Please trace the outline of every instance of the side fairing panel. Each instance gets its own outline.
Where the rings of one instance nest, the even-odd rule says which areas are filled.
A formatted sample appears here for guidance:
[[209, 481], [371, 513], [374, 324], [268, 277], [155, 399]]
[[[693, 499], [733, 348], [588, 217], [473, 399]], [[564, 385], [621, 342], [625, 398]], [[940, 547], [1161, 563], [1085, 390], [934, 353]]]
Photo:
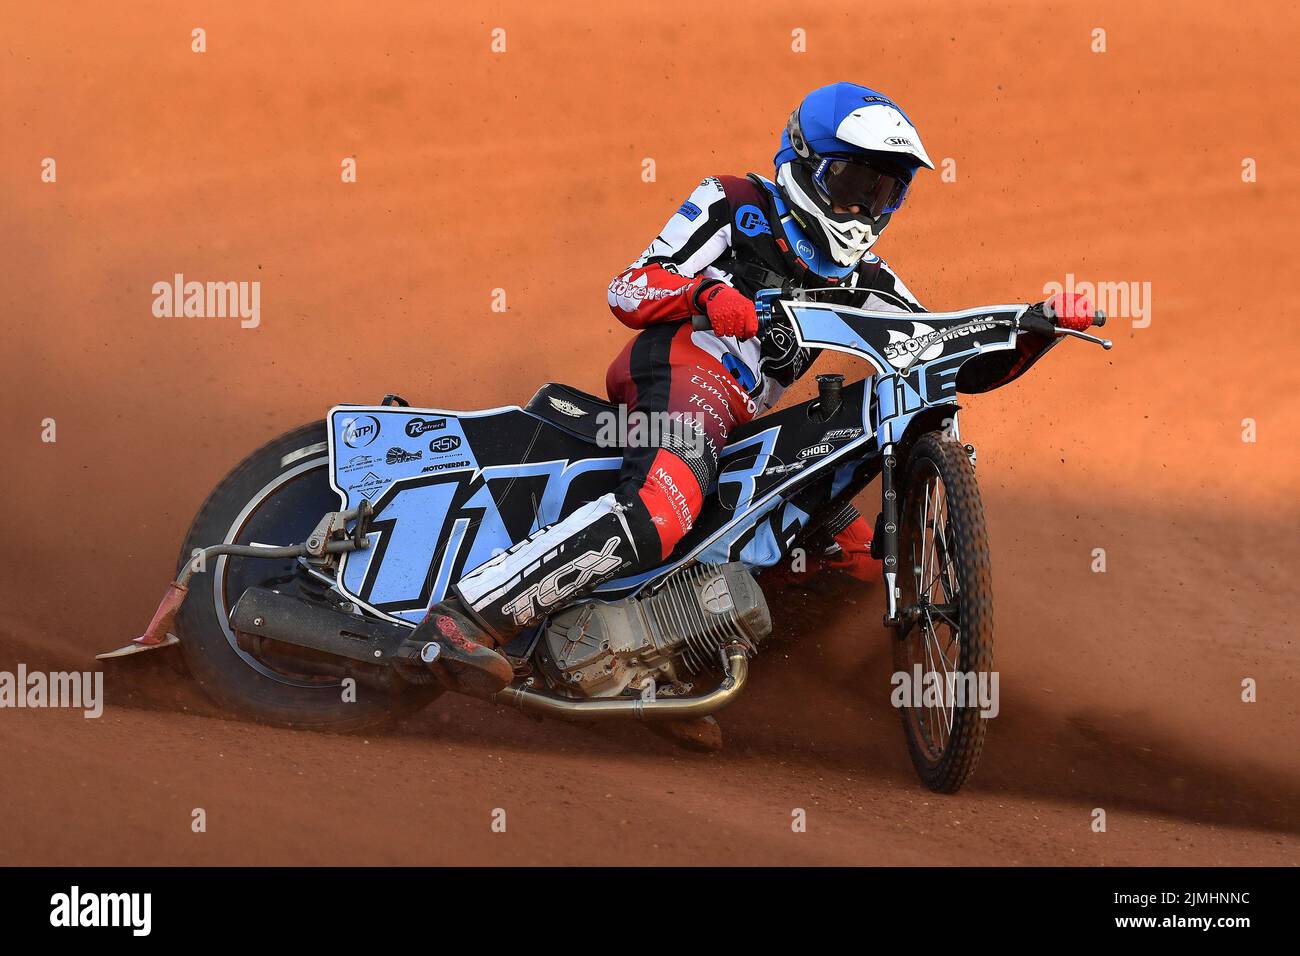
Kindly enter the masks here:
[[532, 532], [613, 488], [622, 459], [514, 407], [470, 414], [389, 406], [369, 407], [344, 406], [331, 410], [328, 421], [333, 486], [349, 509], [368, 499], [375, 511], [368, 549], [343, 556], [337, 582], [341, 591], [370, 610], [391, 619], [415, 622], [461, 575]]

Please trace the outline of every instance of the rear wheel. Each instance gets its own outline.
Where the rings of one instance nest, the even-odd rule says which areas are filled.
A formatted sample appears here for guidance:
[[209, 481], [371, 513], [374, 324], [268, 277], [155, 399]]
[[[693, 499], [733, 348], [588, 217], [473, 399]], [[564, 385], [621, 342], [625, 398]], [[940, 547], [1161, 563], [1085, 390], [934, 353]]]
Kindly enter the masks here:
[[[205, 691], [224, 707], [246, 717], [273, 725], [340, 731], [363, 730], [420, 708], [437, 696], [437, 686], [412, 686], [391, 673], [376, 671], [346, 689], [342, 681], [349, 675], [338, 660], [287, 646], [242, 641], [229, 625], [229, 611], [248, 587], [259, 586], [291, 591], [326, 602], [340, 598], [293, 559], [220, 557], [191, 579], [190, 592], [177, 619], [177, 634], [187, 666]], [[325, 424], [315, 422], [281, 436], [250, 455], [217, 486], [198, 513], [186, 537], [178, 563], [183, 566], [197, 549], [220, 543], [290, 544], [304, 541], [325, 513], [339, 508], [338, 496], [329, 485]]]
[[907, 674], [906, 687], [913, 688], [920, 674], [920, 704], [913, 690], [900, 711], [911, 759], [922, 780], [934, 791], [955, 793], [977, 768], [988, 720], [980, 715], [981, 697], [991, 690], [993, 627], [990, 558], [983, 511], [972, 463], [963, 445], [932, 431], [917, 441], [902, 472], [899, 535], [900, 624], [893, 639], [895, 671]]

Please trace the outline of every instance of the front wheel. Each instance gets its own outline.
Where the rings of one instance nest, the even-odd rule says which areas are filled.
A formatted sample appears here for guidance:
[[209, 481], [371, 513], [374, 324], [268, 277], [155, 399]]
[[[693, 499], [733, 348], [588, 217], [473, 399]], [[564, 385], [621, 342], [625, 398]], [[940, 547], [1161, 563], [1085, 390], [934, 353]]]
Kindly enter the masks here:
[[998, 686], [991, 681], [993, 630], [991, 569], [984, 515], [972, 463], [963, 444], [932, 431], [918, 439], [902, 469], [899, 532], [900, 621], [893, 635], [895, 672], [907, 675], [900, 685], [910, 691], [899, 709], [912, 762], [927, 787], [938, 792], [955, 793], [976, 770], [985, 736], [988, 719], [980, 715]]

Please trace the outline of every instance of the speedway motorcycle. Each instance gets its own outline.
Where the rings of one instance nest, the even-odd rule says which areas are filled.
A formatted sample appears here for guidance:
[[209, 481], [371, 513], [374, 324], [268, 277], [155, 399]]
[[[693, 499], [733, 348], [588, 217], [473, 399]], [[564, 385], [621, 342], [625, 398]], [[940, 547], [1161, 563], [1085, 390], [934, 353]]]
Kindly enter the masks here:
[[[759, 294], [760, 329], [800, 348], [837, 351], [865, 361], [873, 374], [848, 384], [838, 375], [819, 375], [816, 398], [760, 417], [732, 431], [700, 518], [666, 561], [649, 571], [607, 581], [578, 603], [560, 610], [503, 647], [517, 678], [494, 699], [530, 714], [574, 720], [679, 721], [714, 714], [744, 691], [749, 662], [772, 628], [761, 577], [816, 537], [877, 476], [882, 490], [872, 553], [882, 562], [884, 614], [897, 671], [941, 678], [991, 671], [993, 628], [989, 545], [975, 472], [975, 450], [957, 431], [958, 393], [984, 391], [1024, 373], [1015, 348], [1020, 335], [1043, 336], [1049, 348], [1068, 336], [1110, 347], [1110, 342], [1057, 325], [1045, 306], [1005, 305], [945, 313], [875, 312], [819, 301], [815, 291], [786, 299], [779, 290]], [[144, 634], [107, 658], [178, 643], [190, 673], [220, 705], [253, 719], [290, 727], [357, 730], [419, 709], [443, 692], [428, 667], [439, 647], [409, 640], [413, 627], [459, 577], [507, 547], [614, 488], [623, 455], [596, 440], [598, 423], [616, 407], [563, 384], [546, 384], [524, 405], [469, 412], [414, 407], [392, 394], [376, 405], [338, 405], [319, 421], [287, 433], [250, 455], [219, 484], [199, 510], [181, 548], [178, 573]], [[899, 708], [911, 760], [926, 786], [954, 793], [975, 770], [988, 723], [977, 703], [946, 696]]]

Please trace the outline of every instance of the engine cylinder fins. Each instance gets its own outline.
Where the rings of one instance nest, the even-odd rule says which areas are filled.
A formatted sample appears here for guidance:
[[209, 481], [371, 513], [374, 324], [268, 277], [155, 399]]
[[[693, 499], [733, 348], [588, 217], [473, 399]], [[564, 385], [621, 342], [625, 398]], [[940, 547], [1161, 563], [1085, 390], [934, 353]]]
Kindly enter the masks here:
[[758, 642], [771, 632], [771, 619], [761, 590], [746, 567], [738, 562], [725, 565], [699, 564], [680, 572], [660, 590], [642, 601], [657, 645], [664, 647], [680, 644], [678, 651], [685, 669], [692, 673], [723, 667], [723, 647], [736, 643], [751, 655], [756, 652]]
[[725, 653], [753, 654], [759, 642], [771, 632], [771, 619], [761, 590], [746, 566], [738, 562], [724, 565], [700, 564], [679, 570], [652, 593], [608, 603], [594, 602], [564, 610], [550, 619], [543, 633], [543, 668], [558, 688], [584, 698], [609, 697], [643, 690], [651, 680], [657, 686], [683, 684], [686, 678], [707, 668], [725, 667]]

